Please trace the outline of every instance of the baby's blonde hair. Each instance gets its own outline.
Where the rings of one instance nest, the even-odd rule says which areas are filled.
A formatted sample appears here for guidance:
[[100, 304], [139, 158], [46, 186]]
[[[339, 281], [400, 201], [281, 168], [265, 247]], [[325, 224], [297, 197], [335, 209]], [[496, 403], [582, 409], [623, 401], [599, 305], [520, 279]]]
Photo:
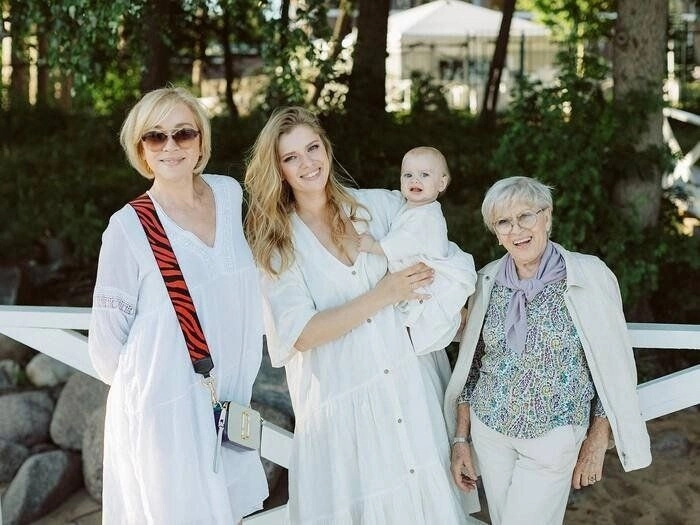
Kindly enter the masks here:
[[[446, 177], [447, 181], [445, 186], [445, 190], [451, 181], [451, 177], [446, 159], [442, 153], [436, 148], [428, 146], [419, 146], [413, 148], [406, 152], [402, 160], [402, 165], [409, 156], [424, 156], [429, 158], [438, 164], [442, 176]], [[444, 189], [441, 194], [445, 191]]]

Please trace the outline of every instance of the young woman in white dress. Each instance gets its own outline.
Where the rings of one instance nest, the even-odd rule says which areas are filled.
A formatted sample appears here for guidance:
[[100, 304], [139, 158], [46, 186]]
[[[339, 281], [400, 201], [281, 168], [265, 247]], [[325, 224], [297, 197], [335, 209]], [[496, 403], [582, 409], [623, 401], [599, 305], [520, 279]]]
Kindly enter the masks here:
[[422, 263], [395, 273], [387, 273], [386, 257], [357, 252], [358, 234], [367, 233], [382, 239], [403, 202], [402, 194], [385, 190], [355, 190], [340, 185], [334, 171], [331, 144], [315, 116], [303, 109], [293, 107], [276, 110], [259, 135], [251, 155], [245, 179], [250, 205], [244, 226], [256, 261], [265, 274], [266, 333], [273, 366], [285, 366], [296, 422], [290, 469], [288, 514], [292, 524], [457, 524], [466, 521], [466, 513], [479, 507], [473, 492], [466, 503], [451, 482], [449, 467], [449, 444], [444, 420], [440, 413], [449, 367], [443, 350], [419, 356], [414, 352], [409, 335], [393, 305], [405, 300], [430, 298], [414, 291], [432, 282], [432, 270]]
[[[261, 508], [268, 484], [257, 452], [222, 448], [218, 472], [213, 469], [216, 435], [210, 395], [193, 368], [178, 320], [150, 246], [134, 209], [128, 204], [112, 216], [104, 235], [100, 254], [89, 337], [89, 354], [101, 379], [110, 385], [105, 424], [103, 522], [118, 524], [237, 524], [244, 515]], [[206, 114], [194, 97], [182, 88], [166, 88], [147, 93], [125, 118], [120, 140], [134, 169], [154, 183], [148, 191], [175, 253], [190, 292], [212, 356], [218, 397], [248, 405], [260, 362], [263, 327], [258, 273], [242, 231], [241, 216], [242, 191], [238, 183], [227, 177], [201, 174], [211, 154], [210, 128]]]

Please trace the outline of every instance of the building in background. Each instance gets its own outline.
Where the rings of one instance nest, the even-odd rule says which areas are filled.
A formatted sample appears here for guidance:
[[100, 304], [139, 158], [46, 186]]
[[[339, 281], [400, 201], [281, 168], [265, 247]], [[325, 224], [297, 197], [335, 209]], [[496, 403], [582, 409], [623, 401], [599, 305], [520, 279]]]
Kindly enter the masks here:
[[[442, 86], [450, 107], [475, 111], [480, 109], [487, 76], [502, 18], [501, 12], [458, 0], [437, 0], [408, 9], [393, 11], [388, 19], [387, 53], [387, 91], [388, 107], [393, 110], [408, 109], [410, 105], [411, 78], [414, 73], [429, 76]], [[554, 63], [558, 47], [551, 40], [547, 27], [514, 16], [511, 25], [506, 65], [501, 84], [501, 91], [507, 94], [513, 85], [516, 77], [521, 74], [546, 82], [552, 81], [556, 73]], [[501, 96], [501, 104], [507, 104], [508, 96]], [[396, 0], [396, 4], [407, 3]]]

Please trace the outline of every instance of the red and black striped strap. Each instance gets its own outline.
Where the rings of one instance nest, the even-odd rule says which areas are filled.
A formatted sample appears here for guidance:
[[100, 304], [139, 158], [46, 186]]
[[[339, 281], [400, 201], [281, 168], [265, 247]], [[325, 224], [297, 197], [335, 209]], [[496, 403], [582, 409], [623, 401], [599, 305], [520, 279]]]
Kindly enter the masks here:
[[162, 275], [180, 325], [195, 372], [208, 377], [213, 367], [213, 363], [207, 343], [188, 288], [172, 247], [157, 213], [153, 202], [148, 194], [144, 194], [129, 203], [135, 210], [144, 230]]

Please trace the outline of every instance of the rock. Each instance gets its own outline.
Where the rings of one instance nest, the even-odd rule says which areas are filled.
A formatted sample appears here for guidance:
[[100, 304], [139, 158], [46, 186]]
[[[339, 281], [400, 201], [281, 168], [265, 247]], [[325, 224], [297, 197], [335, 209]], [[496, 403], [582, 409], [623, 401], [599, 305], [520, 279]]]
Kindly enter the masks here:
[[3, 393], [12, 390], [16, 387], [16, 383], [11, 380], [6, 371], [0, 368], [0, 393]]
[[260, 404], [276, 408], [288, 415], [293, 416], [293, 411], [286, 381], [286, 376], [283, 368], [272, 368], [269, 356], [265, 347], [263, 354], [261, 366], [255, 382], [253, 386], [252, 399]]
[[66, 382], [71, 375], [76, 372], [74, 368], [59, 361], [45, 354], [40, 353], [33, 357], [26, 367], [26, 373], [31, 383], [38, 387], [49, 386], [55, 386]]
[[12, 305], [16, 304], [17, 294], [19, 289], [21, 278], [21, 271], [19, 267], [15, 266], [0, 266], [0, 304], [5, 305]]
[[43, 442], [45, 443], [40, 443], [33, 445], [30, 449], [30, 455], [35, 455], [59, 449], [54, 443], [50, 442]]
[[681, 432], [669, 430], [653, 436], [651, 442], [651, 451], [653, 457], [658, 455], [666, 457], [686, 457], [689, 451], [690, 445], [688, 438]]
[[30, 447], [35, 444], [49, 441], [49, 429], [54, 403], [48, 393], [43, 391], [27, 391], [0, 396], [0, 438], [4, 439]]
[[0, 334], [0, 360], [9, 359], [13, 360], [21, 366], [25, 366], [37, 352], [33, 349], [3, 334]]
[[106, 411], [106, 406], [103, 406], [92, 412], [88, 418], [83, 436], [82, 449], [82, 463], [84, 483], [87, 491], [94, 500], [102, 502], [102, 484], [103, 462], [104, 440], [104, 426]]
[[[273, 407], [262, 405], [256, 402], [252, 402], [251, 407], [260, 412], [263, 419], [271, 423], [290, 431], [293, 431], [294, 425], [293, 418], [284, 412]], [[263, 468], [264, 466], [270, 492], [272, 492], [278, 484], [285, 469], [282, 467], [262, 457]]]
[[64, 501], [71, 494], [82, 486], [80, 455], [75, 453], [60, 450], [56, 450], [32, 456], [25, 461], [3, 495], [2, 498], [3, 524], [10, 525], [30, 523], [51, 511]]
[[11, 359], [2, 359], [0, 362], [0, 392], [15, 389], [18, 385], [22, 370], [18, 363]]
[[29, 455], [29, 450], [24, 446], [2, 439], [0, 439], [0, 470], [0, 483], [6, 483], [12, 480], [13, 477], [22, 464]]
[[87, 425], [87, 419], [93, 411], [105, 405], [109, 388], [103, 383], [81, 372], [75, 372], [69, 379], [61, 393], [56, 406], [50, 426], [50, 434], [53, 441], [63, 448], [81, 450], [84, 431]]

